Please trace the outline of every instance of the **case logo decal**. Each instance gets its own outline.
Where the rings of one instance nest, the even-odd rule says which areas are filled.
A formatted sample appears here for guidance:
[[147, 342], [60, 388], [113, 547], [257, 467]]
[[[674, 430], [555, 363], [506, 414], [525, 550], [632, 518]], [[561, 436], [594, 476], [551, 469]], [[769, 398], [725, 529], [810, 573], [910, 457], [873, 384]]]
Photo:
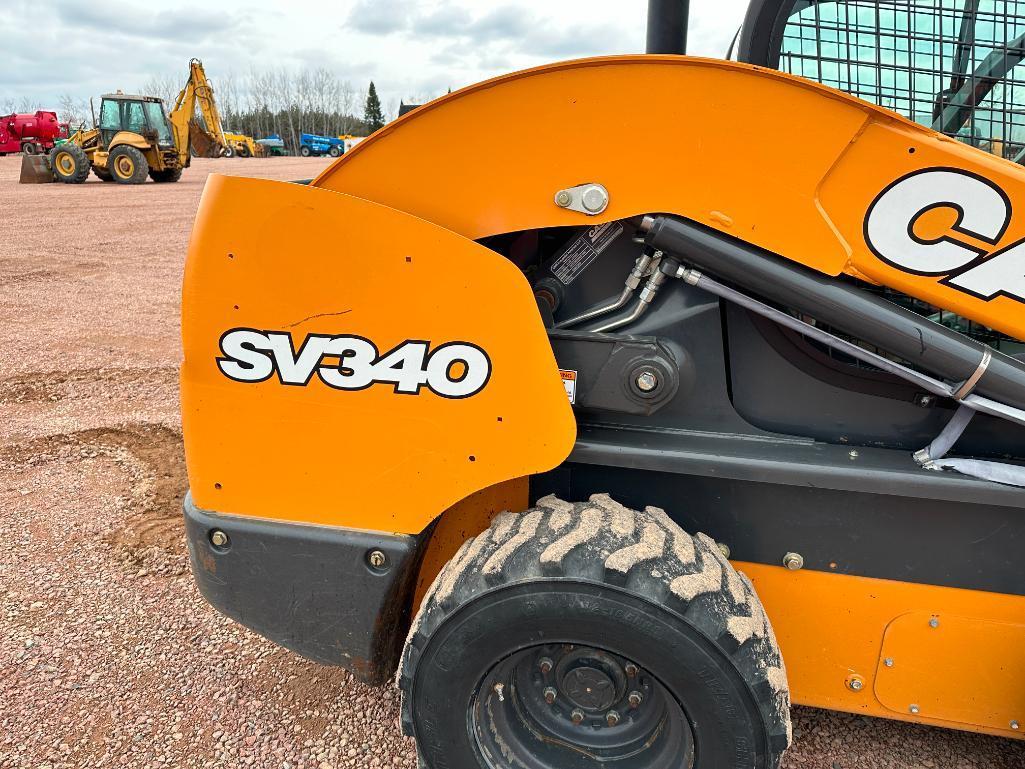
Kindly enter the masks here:
[[[994, 183], [978, 175], [957, 168], [930, 168], [908, 174], [887, 187], [869, 207], [864, 224], [865, 241], [874, 254], [883, 261], [906, 272], [926, 276], [947, 276], [939, 282], [986, 301], [1002, 295], [1025, 303], [1025, 238], [996, 250], [1011, 221], [1012, 205], [1006, 193]], [[928, 240], [915, 232], [922, 215], [939, 208], [952, 210], [957, 216], [948, 233]]]
[[282, 385], [307, 386], [315, 373], [324, 384], [334, 389], [354, 391], [366, 389], [376, 384], [392, 385], [394, 393], [416, 395], [424, 388], [444, 398], [466, 398], [479, 393], [489, 381], [492, 369], [489, 357], [482, 348], [467, 342], [448, 342], [432, 348], [430, 342], [423, 340], [407, 340], [382, 355], [374, 343], [362, 336], [309, 334], [296, 351], [290, 333], [241, 328], [226, 331], [220, 338], [221, 357], [216, 359], [219, 370], [233, 381], [252, 383], [265, 381], [275, 375]]

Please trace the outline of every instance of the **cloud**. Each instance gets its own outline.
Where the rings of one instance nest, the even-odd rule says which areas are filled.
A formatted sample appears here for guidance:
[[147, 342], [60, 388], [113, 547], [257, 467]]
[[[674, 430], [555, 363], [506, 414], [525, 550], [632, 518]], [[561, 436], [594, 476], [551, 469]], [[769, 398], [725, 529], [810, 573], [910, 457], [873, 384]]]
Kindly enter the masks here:
[[359, 0], [350, 12], [346, 21], [345, 28], [372, 35], [386, 35], [408, 29], [411, 15], [415, 10], [417, 4], [412, 0]]

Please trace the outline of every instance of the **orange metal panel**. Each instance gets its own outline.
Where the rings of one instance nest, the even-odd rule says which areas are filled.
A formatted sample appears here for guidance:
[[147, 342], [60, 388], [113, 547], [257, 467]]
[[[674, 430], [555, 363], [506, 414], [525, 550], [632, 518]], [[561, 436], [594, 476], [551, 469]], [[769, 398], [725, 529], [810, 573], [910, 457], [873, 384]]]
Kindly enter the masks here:
[[[1021, 658], [1025, 616], [1025, 597], [891, 581], [738, 562], [733, 564], [751, 578], [771, 620], [785, 660], [794, 703], [1019, 738], [1023, 732], [1010, 727], [1014, 719], [1025, 725], [1025, 665]], [[938, 616], [944, 632], [925, 639], [929, 617]], [[922, 632], [902, 632], [904, 622], [918, 622]], [[861, 679], [865, 685], [856, 692], [846, 685], [853, 676]], [[892, 669], [885, 665], [886, 656], [895, 658]], [[917, 715], [908, 709], [912, 703], [920, 705]], [[891, 625], [899, 629], [892, 638]]]
[[1025, 624], [1011, 624], [943, 613], [909, 612], [893, 620], [886, 628], [882, 651], [883, 661], [877, 669], [875, 692], [877, 699], [888, 708], [898, 713], [915, 712], [944, 720], [993, 729], [1007, 729], [1012, 720], [1025, 725], [1025, 666]]
[[[871, 104], [800, 78], [738, 63], [669, 56], [625, 56], [560, 63], [508, 75], [461, 90], [419, 108], [374, 134], [323, 172], [313, 184], [379, 202], [436, 222], [470, 238], [540, 227], [595, 223], [659, 211], [689, 218], [830, 275], [845, 272], [880, 282], [1025, 339], [1025, 303], [1005, 297], [981, 298], [943, 282], [945, 274], [926, 276], [901, 272], [877, 257], [866, 241], [863, 222], [876, 196], [906, 172], [949, 165], [992, 180], [1012, 202], [1025, 199], [1025, 172], [1021, 167], [958, 143]], [[610, 191], [609, 207], [596, 218], [557, 207], [553, 199], [559, 189], [587, 182], [601, 183]], [[1025, 234], [1025, 216], [1016, 218], [985, 254], [1007, 247]], [[529, 115], [534, 130], [524, 130], [521, 115]]]
[[[190, 486], [197, 505], [217, 512], [416, 534], [445, 509], [481, 488], [552, 468], [567, 457], [575, 440], [575, 421], [529, 285], [516, 267], [491, 251], [428, 222], [348, 195], [287, 183], [215, 176], [207, 183], [189, 249], [183, 293], [182, 413]], [[356, 352], [340, 360], [338, 344], [409, 352], [412, 361], [373, 364]], [[491, 371], [474, 393], [459, 397], [459, 381], [470, 382], [487, 359]], [[450, 352], [474, 345], [485, 355], [467, 353], [474, 363], [443, 366]], [[388, 379], [404, 372], [420, 389], [404, 394]], [[277, 352], [270, 350], [268, 333], [276, 335]]]

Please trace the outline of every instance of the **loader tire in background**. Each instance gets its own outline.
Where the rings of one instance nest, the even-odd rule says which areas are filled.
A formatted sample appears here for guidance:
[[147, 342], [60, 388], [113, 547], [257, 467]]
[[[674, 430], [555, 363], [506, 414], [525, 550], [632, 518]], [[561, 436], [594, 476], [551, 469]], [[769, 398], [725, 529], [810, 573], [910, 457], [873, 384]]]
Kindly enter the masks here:
[[97, 166], [92, 169], [95, 176], [104, 182], [112, 182], [114, 181], [113, 177], [110, 172], [103, 168]]
[[631, 511], [605, 495], [594, 495], [588, 503], [573, 504], [548, 496], [526, 513], [499, 515], [488, 529], [465, 543], [433, 583], [411, 628], [398, 672], [403, 732], [416, 738], [419, 761], [427, 768], [632, 769], [775, 769], [790, 741], [789, 695], [784, 665], [770, 625], [749, 580], [734, 570], [711, 538], [686, 534], [659, 508]]
[[22, 142], [21, 149], [24, 154], [31, 155], [35, 155], [40, 153], [40, 146], [32, 142]]
[[128, 145], [119, 145], [109, 152], [106, 167], [116, 182], [123, 184], [143, 184], [147, 177], [149, 170], [148, 164], [142, 152], [136, 148]]
[[179, 181], [183, 172], [183, 168], [171, 168], [160, 171], [156, 170], [150, 170], [149, 175], [152, 180], [156, 183], [174, 183]]
[[53, 148], [49, 154], [49, 164], [56, 180], [60, 182], [72, 184], [83, 183], [88, 177], [91, 164], [85, 151], [77, 144], [67, 142]]

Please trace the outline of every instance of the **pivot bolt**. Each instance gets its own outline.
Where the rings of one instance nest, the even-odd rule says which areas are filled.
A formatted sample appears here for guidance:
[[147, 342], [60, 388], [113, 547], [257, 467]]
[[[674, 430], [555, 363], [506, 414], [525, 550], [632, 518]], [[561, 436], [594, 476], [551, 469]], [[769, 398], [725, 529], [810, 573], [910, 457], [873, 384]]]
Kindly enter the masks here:
[[628, 700], [630, 707], [636, 709], [641, 703], [643, 699], [641, 693], [635, 690], [631, 692], [628, 696]]
[[617, 725], [621, 720], [620, 716], [617, 711], [611, 709], [606, 715], [606, 721], [609, 727], [613, 727]]
[[213, 530], [210, 534], [210, 542], [216, 547], [222, 548], [227, 546], [229, 539], [226, 533], [220, 530]]
[[577, 708], [572, 711], [570, 716], [573, 723], [577, 725], [581, 724], [586, 716], [581, 709]]
[[547, 704], [551, 705], [555, 702], [557, 695], [557, 690], [553, 687], [546, 687], [543, 692], [544, 698]]
[[379, 550], [372, 550], [368, 556], [368, 561], [372, 567], [379, 569], [384, 567], [388, 561], [383, 551]]
[[605, 209], [608, 204], [609, 198], [607, 191], [602, 186], [594, 185], [584, 189], [581, 196], [581, 201], [584, 208], [589, 212], [593, 214], [599, 213]]
[[567, 190], [560, 190], [556, 195], [555, 200], [556, 204], [561, 207], [568, 207], [572, 201], [572, 194]]
[[637, 388], [643, 392], [652, 392], [659, 386], [659, 380], [655, 373], [649, 370], [646, 370], [637, 375], [635, 382]]
[[539, 668], [541, 672], [545, 674], [549, 673], [552, 669], [554, 664], [551, 658], [547, 657], [542, 657], [539, 661]]
[[801, 554], [794, 552], [787, 552], [783, 558], [783, 566], [789, 570], [799, 570], [803, 568], [804, 564], [804, 560]]

